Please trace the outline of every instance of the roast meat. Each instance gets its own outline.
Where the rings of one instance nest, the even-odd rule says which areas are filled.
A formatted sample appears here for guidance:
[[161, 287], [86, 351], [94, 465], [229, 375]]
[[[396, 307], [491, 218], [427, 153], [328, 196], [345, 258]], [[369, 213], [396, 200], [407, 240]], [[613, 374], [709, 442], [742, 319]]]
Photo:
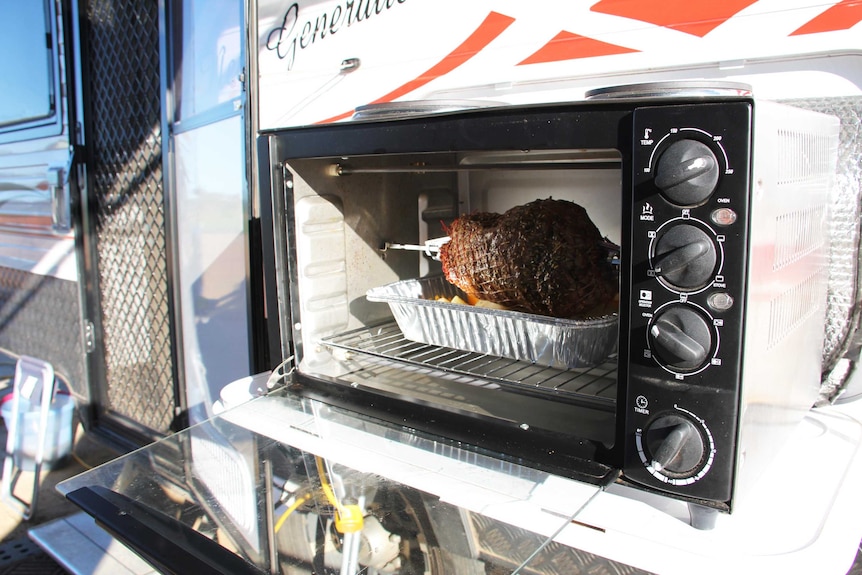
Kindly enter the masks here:
[[590, 315], [613, 299], [618, 290], [618, 284], [601, 234], [582, 206], [570, 201], [543, 199], [512, 208], [504, 213], [476, 213], [462, 216], [455, 220], [447, 230], [451, 240], [442, 246], [439, 254], [447, 280], [465, 292], [469, 297], [494, 302], [512, 310], [563, 318], [580, 318]]

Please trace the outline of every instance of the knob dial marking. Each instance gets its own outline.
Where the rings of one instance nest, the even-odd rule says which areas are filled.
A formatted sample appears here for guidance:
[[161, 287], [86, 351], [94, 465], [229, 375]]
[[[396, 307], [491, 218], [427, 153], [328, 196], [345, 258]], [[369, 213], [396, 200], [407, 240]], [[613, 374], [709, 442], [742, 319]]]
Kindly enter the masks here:
[[714, 438], [703, 420], [687, 410], [674, 405], [674, 411], [661, 414], [648, 424], [645, 429], [636, 429], [635, 442], [638, 455], [648, 472], [655, 478], [664, 483], [679, 486], [693, 484], [705, 476], [712, 466], [716, 453]]
[[701, 307], [691, 302], [676, 301], [667, 303], [656, 310], [648, 327], [646, 337], [651, 356], [658, 365], [678, 378], [699, 373], [717, 361], [715, 357], [718, 352], [720, 340], [715, 320]]

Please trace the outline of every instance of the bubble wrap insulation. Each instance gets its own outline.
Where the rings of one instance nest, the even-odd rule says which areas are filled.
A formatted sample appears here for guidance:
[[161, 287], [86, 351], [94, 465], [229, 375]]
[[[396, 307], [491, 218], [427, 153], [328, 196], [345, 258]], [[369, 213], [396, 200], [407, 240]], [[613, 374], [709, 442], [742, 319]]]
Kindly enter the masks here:
[[860, 261], [860, 203], [862, 199], [862, 97], [842, 97], [795, 100], [789, 100], [784, 103], [837, 116], [841, 121], [841, 131], [838, 155], [837, 175], [830, 207], [831, 239], [830, 267], [825, 329], [825, 342], [823, 358], [823, 386], [821, 390], [821, 400], [826, 403], [837, 397], [840, 393], [849, 373], [844, 355], [855, 346], [856, 331], [859, 325], [859, 313], [858, 304], [862, 298], [859, 279]]

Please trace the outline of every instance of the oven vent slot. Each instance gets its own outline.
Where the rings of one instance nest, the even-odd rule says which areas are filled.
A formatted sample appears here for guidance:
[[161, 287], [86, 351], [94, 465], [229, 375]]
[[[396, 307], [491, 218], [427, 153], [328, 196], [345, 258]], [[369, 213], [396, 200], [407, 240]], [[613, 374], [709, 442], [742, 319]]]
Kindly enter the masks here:
[[[392, 360], [414, 366], [481, 379], [475, 385], [499, 384], [512, 391], [553, 396], [556, 401], [586, 402], [612, 410], [615, 405], [617, 389], [617, 358], [614, 354], [603, 363], [595, 366], [567, 370], [542, 366], [538, 364], [425, 344], [406, 339], [394, 321], [377, 326], [362, 328], [323, 339], [320, 344], [332, 350], [341, 350], [356, 354]], [[348, 359], [358, 359], [347, 354]]]

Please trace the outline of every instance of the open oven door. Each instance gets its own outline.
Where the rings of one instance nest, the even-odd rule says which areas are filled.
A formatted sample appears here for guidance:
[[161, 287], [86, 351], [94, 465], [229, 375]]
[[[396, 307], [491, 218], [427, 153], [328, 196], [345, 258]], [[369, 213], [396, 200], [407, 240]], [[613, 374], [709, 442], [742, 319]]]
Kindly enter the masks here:
[[601, 491], [601, 487], [573, 481], [471, 451], [309, 399], [302, 399], [282, 388], [226, 411], [198, 425], [65, 482], [60, 488], [70, 500], [98, 519], [98, 523], [164, 573], [212, 572], [223, 573], [361, 573], [487, 573], [489, 568], [511, 570], [552, 560], [569, 565], [612, 565], [608, 560], [554, 543], [551, 539], [574, 521], [579, 512]]

